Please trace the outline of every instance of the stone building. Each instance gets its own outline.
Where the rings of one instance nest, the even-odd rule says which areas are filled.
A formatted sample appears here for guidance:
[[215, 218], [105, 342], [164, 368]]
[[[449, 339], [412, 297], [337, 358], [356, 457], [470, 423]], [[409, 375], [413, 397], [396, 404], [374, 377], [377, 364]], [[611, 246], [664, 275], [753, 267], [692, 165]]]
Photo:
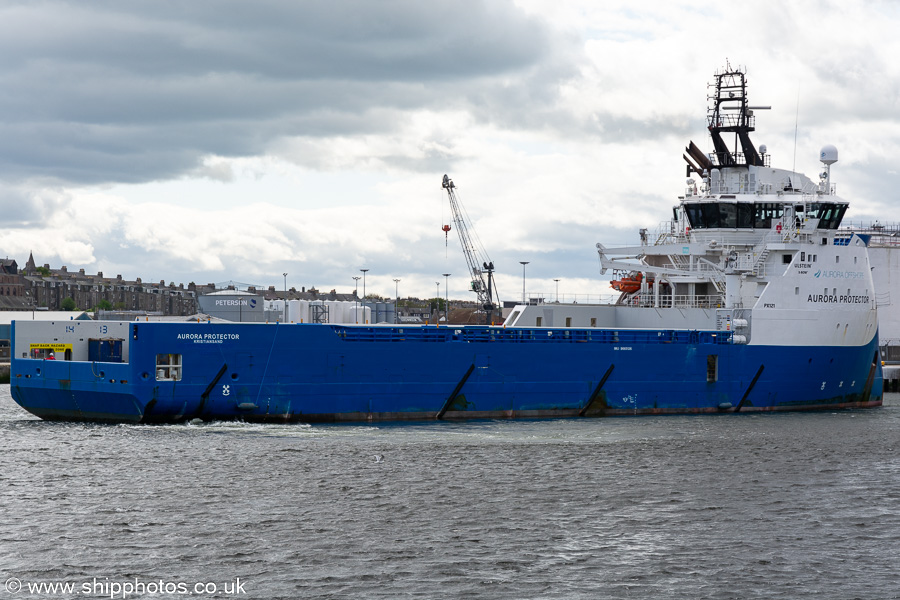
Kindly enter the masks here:
[[23, 282], [18, 270], [18, 266], [16, 261], [8, 258], [4, 259], [0, 259], [0, 310], [16, 310], [21, 309], [27, 306], [28, 302]]
[[76, 308], [88, 310], [107, 304], [113, 309], [133, 311], [154, 312], [166, 315], [191, 315], [197, 312], [196, 290], [193, 283], [186, 288], [182, 283], [176, 287], [173, 281], [167, 286], [163, 280], [158, 283], [145, 283], [140, 279], [126, 280], [119, 274], [115, 278], [105, 277], [101, 271], [94, 275], [87, 275], [83, 269], [70, 273], [65, 265], [53, 270], [46, 264], [40, 268], [36, 266], [31, 254], [23, 272], [18, 274], [22, 287], [19, 293], [24, 295], [25, 300], [20, 308], [27, 309], [34, 307], [60, 311], [66, 298], [72, 298]]

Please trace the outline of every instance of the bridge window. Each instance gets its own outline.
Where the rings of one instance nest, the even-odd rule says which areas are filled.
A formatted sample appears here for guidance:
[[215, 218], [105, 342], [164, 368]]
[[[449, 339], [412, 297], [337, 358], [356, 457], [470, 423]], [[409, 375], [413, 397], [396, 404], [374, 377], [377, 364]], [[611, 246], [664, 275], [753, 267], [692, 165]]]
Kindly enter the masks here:
[[692, 228], [697, 229], [720, 228], [741, 228], [745, 229], [756, 228], [771, 228], [773, 220], [781, 218], [784, 210], [783, 205], [779, 203], [717, 202], [684, 203], [685, 212]]
[[719, 203], [719, 226], [725, 228], [737, 228], [737, 208], [735, 204], [729, 203]]
[[702, 228], [716, 228], [720, 227], [719, 208], [719, 204], [715, 203], [707, 203], [701, 205], [701, 210]]
[[702, 222], [701, 209], [699, 203], [693, 203], [684, 205], [687, 217], [692, 227], [696, 229], [703, 227]]
[[737, 228], [753, 228], [754, 205], [750, 203], [739, 203], [736, 205], [737, 211]]
[[783, 205], [779, 203], [755, 203], [754, 228], [770, 229], [773, 221], [781, 218], [783, 214]]
[[692, 227], [697, 229], [751, 227], [752, 223], [750, 217], [752, 213], [752, 204], [739, 204], [723, 202], [705, 202], [701, 203], [685, 204], [687, 215]]
[[838, 229], [848, 205], [842, 205], [831, 203], [814, 203], [809, 206], [808, 214], [819, 219], [818, 229]]

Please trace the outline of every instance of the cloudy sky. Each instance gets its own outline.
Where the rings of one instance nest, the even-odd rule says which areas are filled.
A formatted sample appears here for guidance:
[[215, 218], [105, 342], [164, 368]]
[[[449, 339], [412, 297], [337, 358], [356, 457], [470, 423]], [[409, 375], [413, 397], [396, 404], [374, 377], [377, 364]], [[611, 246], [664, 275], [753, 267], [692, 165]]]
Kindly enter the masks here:
[[756, 144], [766, 143], [774, 166], [795, 167], [816, 179], [818, 150], [827, 142], [837, 145], [841, 157], [832, 174], [839, 193], [851, 202], [850, 220], [900, 221], [896, 157], [900, 157], [900, 10], [894, 2], [794, 0], [790, 2], [700, 3], [693, 1], [493, 0], [371, 1], [56, 1], [0, 2], [0, 253], [23, 263], [32, 251], [38, 264], [175, 283], [236, 282], [281, 287], [305, 287], [351, 292], [360, 269], [367, 268], [367, 291], [392, 297], [398, 277], [400, 295], [432, 296], [448, 272], [451, 298], [474, 299], [455, 229], [446, 248], [442, 225], [450, 221], [449, 205], [440, 183], [447, 172], [496, 270], [502, 298], [521, 298], [524, 260], [528, 292], [562, 295], [605, 293], [594, 246], [633, 243], [641, 226], [655, 230], [684, 189], [683, 148], [690, 139], [709, 150], [705, 126], [708, 82], [727, 62], [747, 68], [751, 103], [773, 107], [757, 114]]

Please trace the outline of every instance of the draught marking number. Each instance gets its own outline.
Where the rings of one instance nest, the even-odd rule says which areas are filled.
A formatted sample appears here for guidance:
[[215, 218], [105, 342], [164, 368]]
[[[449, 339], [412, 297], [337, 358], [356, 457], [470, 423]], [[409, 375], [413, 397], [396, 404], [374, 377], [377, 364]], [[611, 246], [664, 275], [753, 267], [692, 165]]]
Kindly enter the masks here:
[[222, 387], [222, 395], [225, 396], [229, 396], [230, 394], [230, 385], [225, 383]]

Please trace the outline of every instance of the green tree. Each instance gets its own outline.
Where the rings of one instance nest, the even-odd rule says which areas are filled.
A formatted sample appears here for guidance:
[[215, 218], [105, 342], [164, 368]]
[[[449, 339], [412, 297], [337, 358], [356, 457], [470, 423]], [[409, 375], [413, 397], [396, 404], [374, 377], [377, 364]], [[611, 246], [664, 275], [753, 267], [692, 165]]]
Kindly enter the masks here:
[[76, 307], [76, 303], [74, 299], [70, 297], [67, 297], [61, 301], [61, 309], [67, 311], [73, 311]]
[[113, 307], [112, 303], [105, 299], [101, 299], [98, 303], [96, 308], [100, 310], [112, 310]]

